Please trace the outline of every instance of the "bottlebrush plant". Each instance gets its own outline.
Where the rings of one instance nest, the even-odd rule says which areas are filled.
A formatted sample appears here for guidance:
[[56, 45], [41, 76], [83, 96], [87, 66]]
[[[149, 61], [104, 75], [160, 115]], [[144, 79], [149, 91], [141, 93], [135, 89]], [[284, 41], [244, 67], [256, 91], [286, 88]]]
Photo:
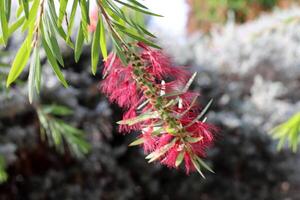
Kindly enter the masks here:
[[176, 168], [184, 161], [187, 174], [195, 168], [202, 176], [201, 167], [205, 168], [212, 171], [200, 158], [205, 156], [205, 149], [211, 145], [213, 141], [213, 133], [216, 129], [205, 122], [205, 115], [212, 101], [198, 114], [200, 108], [196, 101], [199, 94], [195, 92], [187, 91], [196, 74], [192, 75], [189, 80], [189, 73], [182, 68], [172, 66], [170, 61], [161, 51], [154, 50], [140, 42], [136, 44], [138, 49], [135, 53], [125, 52], [128, 64], [124, 65], [115, 53], [111, 53], [105, 63], [105, 67], [103, 71], [105, 78], [101, 86], [102, 91], [109, 96], [109, 100], [116, 103], [125, 110], [123, 120], [118, 122], [121, 132], [139, 131], [140, 135], [138, 139], [129, 145], [142, 145], [144, 149], [145, 153], [149, 153], [146, 158], [151, 162], [158, 160], [165, 165]]
[[[125, 112], [122, 121], [118, 122], [121, 132], [139, 131], [140, 135], [137, 140], [129, 145], [142, 145], [149, 161], [149, 162], [158, 161], [167, 166], [177, 168], [183, 161], [187, 172], [197, 170], [203, 177], [202, 168], [212, 171], [202, 160], [205, 155], [206, 148], [212, 145], [216, 128], [206, 123], [205, 115], [212, 101], [203, 109], [197, 104], [197, 98], [200, 94], [188, 90], [196, 74], [191, 75], [185, 68], [172, 66], [171, 62], [154, 42], [155, 36], [147, 30], [140, 17], [144, 15], [161, 16], [149, 11], [147, 7], [136, 0], [76, 0], [72, 1], [64, 0], [19, 0], [18, 8], [15, 12], [11, 12], [11, 0], [0, 0], [0, 18], [1, 26], [0, 45], [7, 45], [12, 34], [19, 29], [27, 34], [12, 63], [6, 81], [6, 87], [11, 86], [24, 70], [31, 56], [28, 80], [28, 92], [29, 102], [35, 105], [41, 125], [45, 130], [47, 137], [52, 139], [56, 146], [64, 144], [59, 136], [59, 142], [54, 135], [58, 133], [51, 125], [59, 128], [63, 123], [59, 120], [53, 120], [47, 123], [47, 113], [40, 109], [37, 97], [41, 89], [42, 69], [40, 62], [40, 53], [43, 49], [48, 61], [59, 81], [67, 88], [68, 84], [61, 69], [65, 65], [60, 49], [59, 39], [64, 41], [68, 46], [74, 50], [74, 58], [77, 63], [85, 43], [91, 43], [91, 72], [96, 75], [101, 53], [104, 61], [103, 80], [100, 88], [108, 97], [110, 101], [118, 104]], [[81, 132], [64, 124], [64, 129], [60, 129], [60, 135], [65, 136], [64, 141], [76, 152], [87, 153], [87, 146], [76, 137]], [[78, 29], [75, 41], [72, 37], [76, 24]], [[14, 22], [10, 24], [11, 13], [17, 13], [13, 18]], [[108, 54], [107, 46], [112, 46], [112, 52]], [[72, 141], [78, 141], [79, 147], [72, 145]], [[69, 130], [73, 130], [72, 134], [63, 134]]]

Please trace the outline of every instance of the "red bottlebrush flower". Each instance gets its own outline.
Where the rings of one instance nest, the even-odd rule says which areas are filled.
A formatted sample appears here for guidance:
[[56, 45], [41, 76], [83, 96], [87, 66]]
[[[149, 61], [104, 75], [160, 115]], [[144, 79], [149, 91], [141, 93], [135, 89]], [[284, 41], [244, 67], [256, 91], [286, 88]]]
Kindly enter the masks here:
[[137, 44], [144, 50], [141, 54], [141, 58], [148, 63], [147, 67], [148, 67], [147, 71], [153, 75], [155, 77], [159, 79], [167, 78], [168, 77], [172, 77], [179, 81], [179, 80], [184, 82], [188, 77], [189, 75], [188, 71], [184, 70], [183, 68], [177, 67], [172, 66], [172, 64], [169, 58], [160, 51], [156, 50], [153, 50], [144, 44], [140, 42]]
[[175, 168], [176, 166], [175, 167], [176, 160], [179, 154], [182, 149], [183, 148], [179, 146], [181, 145], [175, 144], [174, 145], [174, 146], [169, 149], [165, 156], [161, 161], [161, 163], [166, 165], [167, 166], [171, 168]]
[[129, 108], [137, 104], [141, 96], [138, 91], [136, 83], [132, 77], [132, 66], [123, 66], [119, 58], [116, 58], [114, 54], [111, 54], [108, 58], [104, 65], [103, 73], [108, 75], [102, 82], [101, 87], [102, 92], [108, 95], [111, 102], [115, 102], [121, 107]]
[[[215, 132], [216, 131], [214, 127], [206, 123], [199, 121], [201, 122], [197, 121], [199, 122], [194, 122], [193, 124], [186, 128], [186, 129], [190, 134], [191, 132], [191, 136], [196, 137], [200, 137], [204, 138], [202, 140], [205, 145], [208, 146], [213, 142], [213, 132]], [[187, 125], [191, 123], [193, 121], [191, 120], [186, 120], [190, 123], [185, 123], [187, 122], [182, 120], [183, 124], [187, 124]]]
[[191, 160], [191, 159], [190, 155], [186, 152], [184, 154], [184, 158], [186, 173], [189, 174], [190, 172], [195, 170], [195, 168]]
[[158, 149], [164, 146], [170, 142], [172, 140], [173, 136], [167, 133], [166, 133], [162, 135], [161, 135], [157, 142], [157, 149]]
[[[140, 126], [141, 125], [137, 124], [130, 126], [125, 124], [121, 124], [119, 127], [119, 132], [129, 133], [130, 132], [134, 130], [140, 130]], [[123, 116], [123, 120], [126, 120], [137, 117], [135, 107], [130, 108], [128, 111], [125, 112]]]
[[[192, 107], [194, 106], [198, 106], [196, 101], [195, 101], [200, 95], [199, 93], [195, 92], [186, 92], [183, 94], [179, 95], [182, 100], [183, 109], [184, 108], [188, 108], [192, 106]], [[193, 105], [190, 104], [194, 103], [193, 104]]]
[[189, 73], [182, 68], [173, 67], [169, 58], [160, 51], [155, 51], [142, 43], [137, 43], [141, 50], [140, 54], [129, 55], [128, 60], [135, 58], [125, 67], [119, 58], [114, 54], [110, 54], [104, 64], [104, 68], [103, 73], [105, 78], [102, 82], [101, 89], [104, 93], [108, 95], [110, 101], [115, 102], [126, 111], [119, 127], [120, 132], [140, 131], [141, 133], [138, 140], [132, 143], [138, 145], [142, 144], [145, 153], [150, 153], [146, 158], [151, 162], [157, 160], [169, 167], [176, 167], [184, 161], [187, 174], [196, 169], [199, 171], [199, 165], [203, 164], [200, 158], [205, 157], [206, 149], [213, 143], [215, 128], [212, 126], [198, 119], [200, 108], [196, 101], [200, 93], [187, 91], [187, 88], [194, 77], [189, 79]]
[[157, 138], [151, 134], [153, 130], [151, 126], [150, 128], [146, 128], [143, 130], [142, 131], [142, 137], [144, 141], [143, 143], [143, 147], [145, 152], [148, 153], [154, 150], [155, 150]]

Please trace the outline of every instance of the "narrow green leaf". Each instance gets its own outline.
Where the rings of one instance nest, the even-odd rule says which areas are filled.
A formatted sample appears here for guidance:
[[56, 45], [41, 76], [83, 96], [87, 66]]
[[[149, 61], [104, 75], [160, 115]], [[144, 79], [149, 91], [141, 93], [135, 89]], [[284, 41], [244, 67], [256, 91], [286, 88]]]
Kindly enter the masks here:
[[205, 116], [209, 109], [212, 104], [213, 100], [212, 98], [209, 102], [197, 117], [187, 125], [184, 127], [186, 128], [192, 125], [199, 120], [200, 120]]
[[202, 136], [198, 137], [194, 137], [188, 136], [183, 139], [189, 143], [196, 143], [204, 139], [203, 138]]
[[[165, 129], [162, 127], [155, 127], [153, 132], [151, 133], [153, 136], [157, 135], [161, 135], [160, 134], [165, 132]], [[161, 125], [165, 122], [163, 122], [158, 125], [159, 126], [163, 126]]]
[[[127, 19], [123, 13], [123, 12], [118, 6], [113, 3], [115, 2], [107, 1], [103, 1], [103, 7], [104, 5], [107, 9], [107, 11], [109, 14], [115, 21], [120, 22], [122, 19], [125, 22], [130, 23]], [[106, 4], [107, 3], [109, 4]]]
[[139, 25], [143, 27], [144, 29], [146, 26], [146, 22], [145, 18], [146, 18], [145, 14], [139, 12], [136, 12], [132, 13], [132, 14], [134, 18], [133, 22], [134, 21], [136, 25]]
[[53, 49], [52, 48], [53, 52], [53, 56], [54, 54], [56, 58], [61, 65], [64, 66], [64, 62], [62, 56], [62, 52], [61, 54], [60, 48], [57, 41], [55, 36], [51, 35], [50, 38], [51, 46]]
[[300, 112], [298, 112], [290, 118], [290, 119], [274, 128], [271, 131], [271, 133], [274, 139], [278, 139], [279, 141], [277, 147], [278, 150], [282, 149], [282, 148], [286, 141], [288, 143], [288, 147], [294, 152], [296, 152], [299, 144], [300, 142]]
[[6, 86], [9, 87], [11, 83], [13, 83], [21, 73], [25, 67], [28, 60], [30, 56], [31, 48], [30, 50], [31, 38], [29, 34], [26, 39], [21, 46], [18, 51], [13, 62], [7, 79]]
[[34, 0], [29, 13], [29, 16], [25, 22], [22, 27], [22, 31], [24, 31], [29, 27], [27, 26], [32, 26], [36, 21], [36, 17], [37, 15], [40, 2], [40, 0]]
[[149, 15], [160, 17], [164, 17], [162, 15], [156, 14], [140, 8], [126, 3], [118, 0], [113, 0], [125, 6], [135, 10], [142, 13]]
[[57, 62], [48, 45], [44, 37], [42, 37], [42, 43], [48, 59], [48, 61], [50, 64], [53, 70], [60, 81], [64, 86], [64, 87], [68, 87], [68, 85], [61, 71]]
[[157, 37], [150, 32], [141, 26], [139, 25], [137, 25], [140, 30], [145, 34], [151, 37], [155, 38]]
[[147, 156], [146, 155], [146, 159], [149, 159], [148, 163], [150, 163], [158, 159], [162, 156], [175, 144], [176, 140], [174, 139], [173, 141], [169, 143], [157, 150], [153, 152]]
[[[23, 13], [23, 9], [22, 5], [20, 6], [19, 6], [16, 12], [16, 18], [21, 17], [19, 16]], [[18, 4], [20, 5], [20, 3]]]
[[173, 106], [178, 103], [179, 99], [181, 98], [177, 97], [176, 99], [171, 99], [168, 103], [163, 106], [163, 108], [167, 108], [171, 106]]
[[89, 17], [89, 11], [88, 2], [85, 0], [79, 0], [80, 4], [82, 18], [83, 22], [87, 25], [90, 24]]
[[58, 121], [60, 124], [62, 128], [62, 130], [66, 130], [64, 132], [66, 133], [63, 133], [64, 135], [70, 133], [75, 136], [81, 136], [83, 133], [83, 131], [79, 129], [68, 124], [64, 123], [65, 122], [59, 119], [55, 120]]
[[156, 112], [147, 112], [145, 113], [139, 115], [139, 116], [132, 118], [124, 120], [118, 121], [117, 123], [121, 125], [122, 125], [126, 124], [130, 126], [143, 121], [150, 119], [154, 119], [159, 117], [158, 113]]
[[191, 160], [194, 166], [200, 175], [205, 179], [205, 177], [201, 170], [200, 166], [196, 159], [195, 158], [191, 158]]
[[132, 22], [133, 26], [134, 29], [130, 28], [127, 27], [119, 23], [115, 22], [113, 22], [113, 25], [117, 27], [117, 29], [121, 31], [130, 37], [136, 40], [144, 42], [144, 43], [149, 45], [155, 48], [161, 49], [160, 47], [156, 45], [152, 42], [148, 40], [144, 37], [143, 38], [143, 34], [139, 33], [141, 32], [140, 29], [144, 30], [146, 33], [146, 35], [151, 35], [149, 36], [155, 38], [155, 36], [146, 30], [142, 28], [143, 27], [137, 25]]
[[47, 42], [52, 53], [52, 55], [54, 55], [57, 61], [63, 66], [64, 66], [64, 64], [61, 52], [56, 38], [56, 33], [52, 28], [52, 23], [50, 23], [51, 18], [50, 17], [49, 15], [45, 15], [44, 19], [43, 17], [44, 25], [45, 26], [40, 26], [44, 29], [42, 31], [44, 35], [44, 37]]
[[197, 156], [196, 158], [200, 165], [202, 166], [209, 171], [213, 173], [215, 173], [211, 168], [211, 167], [206, 164], [201, 158]]
[[68, 36], [65, 32], [63, 28], [64, 27], [58, 27], [56, 21], [57, 23], [58, 18], [56, 14], [55, 7], [53, 1], [48, 1], [49, 8], [50, 12], [48, 13], [50, 17], [50, 27], [53, 27], [50, 30], [54, 29], [61, 37], [66, 43], [67, 45], [73, 49], [74, 47], [74, 45]]
[[77, 34], [75, 46], [75, 60], [77, 63], [79, 59], [82, 52], [83, 45], [84, 41], [84, 37], [82, 29], [83, 24], [81, 22], [79, 28], [79, 29]]
[[176, 92], [167, 93], [161, 96], [164, 97], [172, 97], [184, 94], [184, 92], [180, 91], [174, 91]]
[[[139, 28], [138, 27], [131, 18], [130, 21], [130, 22], [125, 23], [125, 21], [120, 20], [112, 22], [115, 27], [116, 25], [118, 29], [123, 29], [121, 30], [126, 31], [136, 35], [140, 35], [142, 37], [143, 37], [143, 33], [142, 36], [140, 34]], [[129, 25], [130, 27], [127, 26]]]
[[129, 144], [129, 146], [136, 146], [144, 143], [144, 138], [140, 138], [136, 140]]
[[90, 38], [89, 40], [90, 36], [90, 33], [88, 29], [88, 25], [83, 21], [82, 22], [82, 30], [85, 41], [88, 43], [90, 42]]
[[150, 100], [148, 99], [146, 100], [137, 107], [137, 110], [140, 110], [141, 109], [148, 104]]
[[41, 81], [41, 67], [39, 55], [37, 55], [38, 57], [37, 56], [36, 62], [37, 62], [35, 67], [36, 69], [36, 71], [34, 79], [35, 83], [36, 91], [39, 95], [40, 91]]
[[[103, 75], [103, 79], [105, 79], [105, 77], [109, 74], [114, 62], [116, 58], [116, 53], [112, 53], [112, 56], [108, 66], [107, 69], [106, 69], [104, 74]], [[136, 109], [141, 109], [139, 107]]]
[[[68, 124], [52, 115], [52, 110], [50, 114], [48, 105], [37, 109], [38, 117], [42, 128], [40, 133], [46, 133], [49, 145], [55, 145], [55, 148], [61, 152], [64, 152], [65, 147], [69, 148], [71, 154], [77, 157], [81, 157], [85, 154], [89, 152], [90, 148], [89, 143], [85, 141], [83, 135], [83, 131], [80, 130]], [[60, 109], [61, 106], [54, 105], [55, 110]], [[42, 136], [43, 140], [45, 137], [43, 134]], [[50, 110], [54, 107], [51, 105]]]
[[177, 157], [176, 159], [175, 166], [178, 167], [182, 162], [184, 158], [184, 151], [181, 151]]
[[105, 61], [107, 58], [107, 51], [106, 42], [105, 31], [104, 24], [102, 18], [99, 19], [100, 25], [100, 46], [103, 58]]
[[24, 22], [25, 21], [25, 17], [24, 16], [20, 18], [16, 21], [16, 22], [11, 25], [9, 29], [9, 35], [10, 35], [16, 31]]
[[37, 72], [40, 64], [39, 55], [39, 51], [38, 47], [35, 47], [33, 51], [33, 53], [30, 67], [28, 79], [28, 93], [29, 101], [31, 104], [33, 99], [34, 93], [34, 91], [36, 87], [35, 85], [36, 83], [36, 76], [38, 75]]
[[74, 113], [71, 109], [65, 106], [59, 105], [55, 105], [56, 104], [52, 105], [47, 105], [43, 106], [43, 112], [47, 114], [49, 114], [61, 116], [66, 116], [70, 115]]
[[84, 37], [88, 43], [89, 39], [89, 35], [88, 26], [90, 24], [89, 17], [89, 5], [88, 7], [89, 1], [83, 0], [79, 0], [80, 7], [81, 13], [82, 18], [81, 16], [82, 29]]
[[98, 63], [100, 54], [100, 41], [99, 43], [100, 37], [101, 26], [100, 23], [101, 20], [98, 20], [97, 26], [93, 36], [91, 54], [91, 60], [92, 72], [95, 76], [96, 72]]
[[144, 9], [149, 9], [147, 7], [135, 0], [127, 0], [130, 2], [136, 5], [137, 6], [138, 6]]
[[183, 90], [183, 92], [187, 92], [191, 85], [197, 75], [197, 72], [193, 73], [193, 74], [185, 86]]
[[119, 39], [116, 39], [112, 36], [111, 38], [113, 42], [115, 50], [115, 51], [117, 55], [121, 60], [124, 65], [126, 66], [127, 64], [127, 60], [125, 55], [123, 51], [122, 52], [122, 48], [118, 40]]
[[21, 0], [22, 6], [24, 10], [26, 18], [28, 19], [29, 15], [29, 9], [28, 0]]
[[68, 0], [60, 0], [60, 4], [59, 13], [58, 21], [57, 23], [59, 27], [62, 25], [63, 19], [65, 15], [67, 6]]
[[158, 49], [162, 49], [159, 46], [148, 40], [143, 37], [139, 36], [138, 33], [133, 33], [135, 32], [128, 30], [130, 29], [121, 29], [119, 28], [117, 29], [121, 31], [130, 37], [138, 41], [140, 41], [148, 45]]
[[5, 182], [8, 178], [8, 175], [5, 169], [6, 165], [4, 157], [1, 155], [0, 156], [0, 183], [1, 183]]
[[37, 12], [39, 8], [40, 4], [40, 0], [33, 0], [33, 2], [30, 10], [29, 15], [28, 21], [35, 21], [37, 14]]
[[[9, 26], [8, 34], [9, 36], [13, 33], [24, 23], [25, 19], [24, 15], [23, 17], [22, 17], [12, 24], [10, 28]], [[4, 45], [5, 44], [3, 38], [4, 37], [0, 37], [0, 45]]]
[[50, 121], [49, 125], [51, 132], [52, 139], [56, 148], [60, 149], [62, 148], [61, 143], [62, 145], [62, 135], [60, 131], [59, 132], [60, 125], [54, 121]]
[[7, 21], [9, 21], [11, 12], [11, 0], [4, 0], [5, 5], [6, 17]]
[[9, 34], [8, 22], [6, 17], [5, 8], [5, 2], [2, 0], [0, 2], [0, 17], [1, 27], [3, 39], [4, 44], [6, 45], [8, 40]]
[[78, 2], [78, 0], [74, 0], [73, 3], [70, 16], [69, 21], [68, 32], [67, 36], [68, 40], [70, 40], [73, 26], [74, 25], [74, 21], [77, 8]]
[[48, 9], [49, 7], [50, 14], [52, 17], [54, 22], [57, 22], [58, 18], [56, 11], [57, 9], [56, 10], [56, 6], [54, 2], [55, 1], [47, 1]]

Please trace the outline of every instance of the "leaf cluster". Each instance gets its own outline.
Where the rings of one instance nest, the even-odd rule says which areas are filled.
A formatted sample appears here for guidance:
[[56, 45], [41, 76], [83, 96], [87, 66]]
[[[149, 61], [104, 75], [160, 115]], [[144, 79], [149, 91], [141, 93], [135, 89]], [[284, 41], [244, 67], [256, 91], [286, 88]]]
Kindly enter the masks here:
[[[126, 62], [124, 51], [132, 47], [129, 43], [140, 41], [151, 46], [159, 47], [146, 38], [154, 38], [155, 36], [145, 29], [143, 18], [146, 15], [161, 16], [149, 11], [148, 8], [136, 0], [95, 0], [97, 19], [89, 17], [91, 0], [76, 0], [72, 1], [64, 0], [19, 0], [18, 10], [14, 11], [11, 10], [11, 0], [2, 0], [0, 3], [0, 45], [6, 46], [13, 33], [19, 30], [25, 35], [24, 41], [21, 45], [12, 63], [6, 82], [7, 87], [16, 81], [27, 65], [30, 61], [28, 81], [28, 94], [30, 102], [32, 102], [34, 93], [39, 94], [40, 90], [42, 69], [40, 62], [40, 51], [44, 50], [48, 61], [58, 79], [64, 87], [69, 87], [62, 70], [64, 63], [60, 41], [64, 41], [65, 44], [74, 50], [74, 60], [78, 62], [82, 52], [84, 44], [91, 44], [91, 70], [93, 74], [96, 74], [101, 54], [104, 60], [108, 57], [107, 43], [111, 43], [113, 48], [122, 59]], [[74, 42], [72, 38], [75, 31], [75, 25], [79, 26]], [[88, 30], [92, 23], [96, 23], [96, 27], [94, 31]], [[15, 12], [16, 16], [10, 16]]]
[[294, 152], [296, 152], [298, 148], [298, 146], [300, 142], [300, 112], [298, 112], [285, 122], [281, 124], [274, 128], [271, 132], [273, 136], [274, 139], [279, 140], [279, 142], [277, 146], [278, 150], [282, 149], [282, 148], [287, 141], [289, 148]]
[[41, 132], [42, 139], [47, 141], [50, 146], [54, 146], [60, 152], [64, 153], [66, 149], [74, 156], [78, 158], [82, 157], [89, 152], [90, 147], [89, 143], [85, 141], [83, 131], [72, 126], [66, 123], [58, 117], [67, 116], [73, 114], [73, 111], [66, 107], [57, 105], [45, 105], [37, 109], [37, 112], [40, 124]]

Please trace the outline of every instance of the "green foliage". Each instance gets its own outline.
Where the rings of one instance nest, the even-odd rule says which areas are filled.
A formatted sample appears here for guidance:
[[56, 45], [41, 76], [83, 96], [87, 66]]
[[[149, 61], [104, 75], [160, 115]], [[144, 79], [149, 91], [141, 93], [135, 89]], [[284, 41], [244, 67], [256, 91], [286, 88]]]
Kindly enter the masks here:
[[298, 148], [298, 146], [300, 142], [300, 112], [298, 113], [297, 113], [293, 116], [290, 119], [274, 128], [271, 132], [273, 134], [273, 138], [279, 140], [278, 147], [279, 150], [282, 149], [282, 148], [286, 141], [288, 144], [289, 148], [291, 148], [293, 152], [296, 152]]
[[8, 177], [8, 175], [5, 169], [5, 161], [3, 156], [1, 154], [0, 156], [0, 183], [2, 183], [6, 181]]
[[8, 74], [9, 70], [10, 64], [3, 60], [3, 58], [7, 58], [5, 57], [9, 56], [9, 52], [5, 51], [0, 51], [0, 92], [7, 91], [7, 89], [4, 81]]
[[97, 66], [99, 60], [100, 48], [100, 33], [101, 25], [100, 21], [102, 21], [103, 20], [98, 20], [97, 27], [96, 25], [96, 30], [94, 32], [92, 44], [92, 48], [91, 53], [92, 54], [91, 58], [92, 72], [94, 75], [96, 74]]
[[37, 46], [33, 51], [32, 61], [31, 62], [29, 74], [28, 79], [28, 92], [29, 102], [32, 103], [34, 94], [34, 92], [35, 90], [38, 94], [40, 90], [41, 71], [41, 67], [40, 60], [38, 53], [39, 50]]
[[78, 62], [79, 59], [82, 52], [82, 50], [84, 42], [84, 37], [83, 30], [84, 30], [82, 22], [81, 21], [79, 28], [79, 30], [77, 34], [75, 46], [74, 57], [75, 57], [75, 61]]
[[[64, 43], [74, 50], [74, 57], [76, 62], [79, 61], [82, 50], [85, 43], [91, 43], [91, 70], [94, 75], [97, 71], [100, 53], [105, 60], [108, 55], [107, 45], [111, 44], [112, 48], [125, 64], [124, 49], [129, 49], [134, 48], [129, 43], [141, 41], [151, 46], [160, 48], [150, 40], [156, 37], [153, 34], [146, 30], [144, 22], [144, 15], [161, 16], [149, 11], [147, 7], [135, 0], [93, 0], [97, 3], [98, 17], [96, 22], [91, 21], [89, 16], [90, 0], [19, 0], [19, 4], [17, 10], [11, 10], [11, 0], [0, 0], [0, 46], [6, 46], [10, 38], [16, 31], [20, 30], [24, 34], [25, 40], [20, 46], [11, 64], [1, 62], [1, 58], [6, 52], [0, 52], [0, 77], [2, 81], [6, 77], [6, 88], [14, 84], [29, 63], [28, 88], [28, 96], [30, 104], [34, 102], [34, 97], [40, 94], [42, 74], [42, 68], [40, 58], [40, 52], [44, 50], [47, 60], [58, 79], [67, 88], [68, 84], [63, 74], [64, 61], [60, 46], [59, 41], [64, 41]], [[73, 156], [80, 157], [89, 152], [90, 146], [84, 139], [84, 135], [82, 131], [64, 122], [62, 118], [72, 114], [71, 110], [63, 106], [52, 105], [50, 106], [41, 106], [34, 104], [39, 119], [42, 138], [59, 151], [62, 152], [69, 151]], [[0, 182], [7, 179], [4, 159], [0, 156]], [[71, 38], [74, 34], [74, 23], [79, 22], [79, 28], [75, 42]], [[88, 29], [91, 23], [97, 24], [96, 31], [93, 32]], [[7, 90], [2, 82], [1, 80], [0, 90]], [[11, 21], [11, 13], [15, 14], [15, 21]], [[71, 10], [66, 9], [70, 6]], [[78, 12], [80, 16], [75, 15]], [[10, 70], [6, 70], [10, 66]]]
[[29, 34], [28, 36], [23, 43], [20, 48], [16, 55], [16, 57], [13, 62], [12, 65], [10, 72], [7, 79], [7, 86], [8, 86], [17, 79], [25, 67], [28, 60], [30, 56], [30, 52], [31, 50], [30, 43], [31, 37]]
[[6, 44], [9, 36], [8, 20], [7, 17], [5, 10], [6, 8], [5, 4], [5, 1], [0, 1], [0, 14], [1, 24], [2, 36], [4, 44]]
[[42, 139], [47, 140], [50, 145], [55, 147], [59, 151], [63, 153], [67, 147], [71, 154], [76, 157], [81, 157], [89, 152], [90, 147], [89, 143], [86, 142], [84, 138], [84, 133], [80, 130], [64, 122], [63, 120], [59, 119], [59, 117], [67, 116], [73, 113], [69, 108], [63, 106], [53, 105], [49, 105], [47, 106], [43, 106], [37, 109], [38, 117], [40, 122], [41, 128]]
[[[10, 22], [11, 0], [2, 0], [0, 3], [0, 22], [1, 27], [0, 38], [0, 45], [6, 45], [11, 35], [19, 29], [28, 34], [20, 47], [12, 63], [11, 69], [8, 75], [6, 83], [7, 87], [14, 83], [27, 65], [29, 60], [31, 61], [28, 80], [29, 84], [28, 96], [31, 104], [33, 96], [35, 90], [39, 94], [41, 75], [41, 68], [39, 62], [40, 55], [39, 54], [42, 49], [46, 52], [47, 59], [57, 77], [66, 88], [68, 84], [64, 77], [61, 69], [64, 65], [63, 58], [58, 41], [63, 40], [70, 48], [74, 49], [74, 53], [75, 61], [78, 62], [81, 54], [84, 43], [91, 43], [91, 70], [94, 75], [96, 73], [100, 55], [105, 59], [107, 58], [107, 38], [112, 39], [113, 49], [117, 52], [120, 57], [124, 57], [124, 48], [133, 48], [128, 44], [131, 42], [141, 41], [153, 47], [160, 48], [146, 37], [154, 38], [154, 35], [145, 29], [143, 17], [144, 14], [156, 16], [160, 15], [150, 12], [147, 7], [135, 0], [94, 0], [97, 4], [98, 18], [94, 19], [89, 17], [90, 0], [78, 0], [70, 1], [66, 0], [58, 1], [59, 6], [56, 6], [55, 1], [43, 0], [20, 0], [18, 10], [11, 13], [16, 13], [16, 22]], [[73, 34], [73, 28], [75, 20], [75, 14], [78, 9], [80, 10], [80, 24], [75, 43], [70, 39]], [[98, 24], [95, 32], [90, 32], [88, 27], [92, 23]], [[69, 13], [67, 8], [70, 3], [71, 9]]]

